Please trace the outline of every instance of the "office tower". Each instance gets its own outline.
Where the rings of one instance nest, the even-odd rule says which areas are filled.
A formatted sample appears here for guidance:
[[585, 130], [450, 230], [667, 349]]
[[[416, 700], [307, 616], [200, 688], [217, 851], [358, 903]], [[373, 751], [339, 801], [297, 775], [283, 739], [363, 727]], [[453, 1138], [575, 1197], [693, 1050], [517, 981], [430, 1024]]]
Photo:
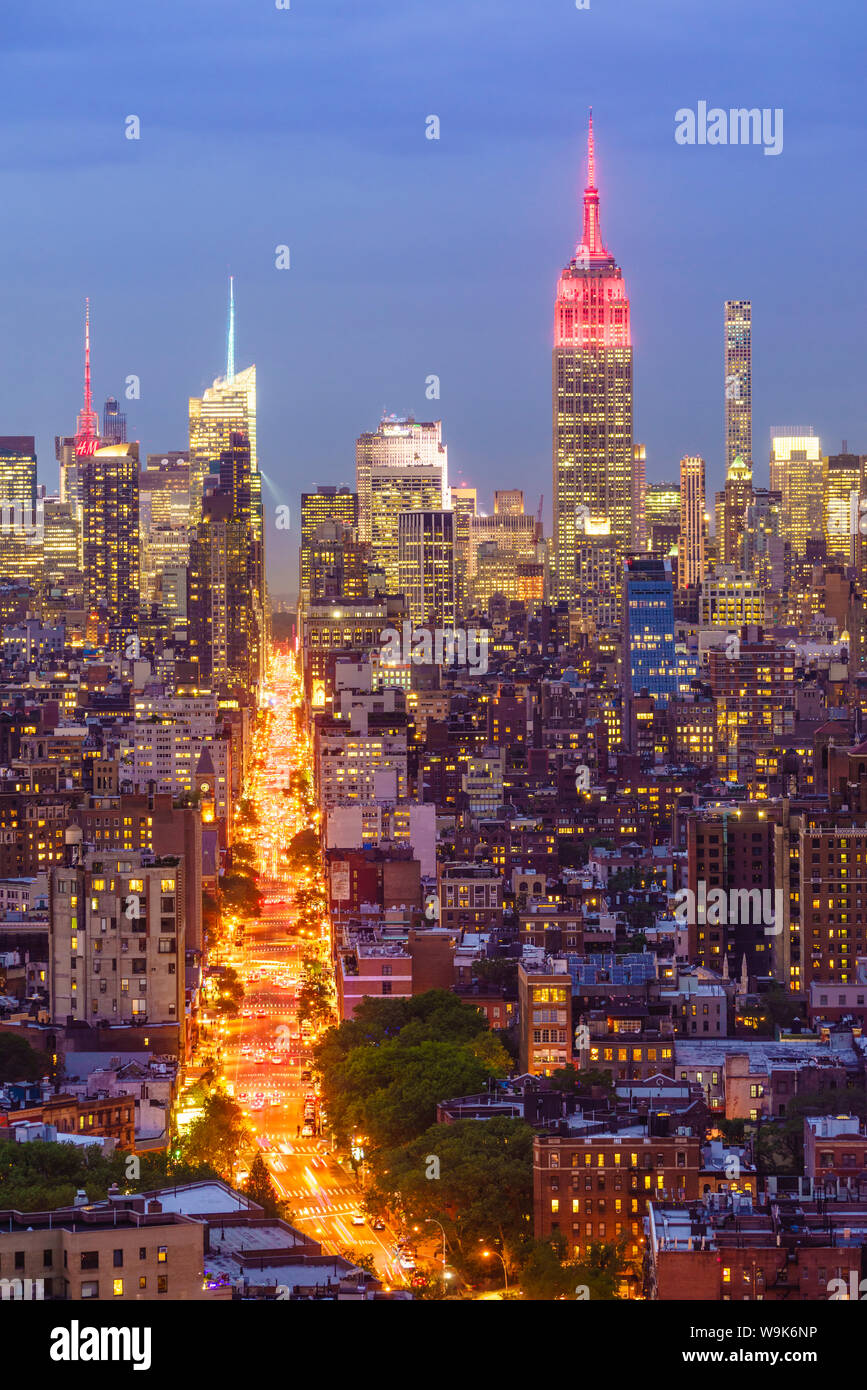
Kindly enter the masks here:
[[746, 511], [743, 541], [743, 569], [764, 590], [785, 594], [790, 587], [791, 573], [790, 544], [782, 537], [782, 501], [780, 493], [764, 489], [756, 489]]
[[37, 462], [35, 450], [35, 440], [33, 436], [0, 436], [0, 506], [4, 526], [15, 523], [22, 529], [26, 526], [34, 526], [36, 521], [36, 474]]
[[34, 436], [0, 436], [0, 580], [26, 579], [38, 583], [42, 575], [42, 509], [37, 507], [36, 460]]
[[141, 550], [141, 588], [143, 603], [157, 602], [160, 576], [168, 566], [187, 565], [189, 557], [190, 472], [186, 452], [174, 451], [169, 455], [148, 455], [146, 469], [139, 474], [139, 494]]
[[740, 629], [748, 625], [763, 626], [765, 618], [764, 595], [761, 587], [752, 576], [738, 570], [736, 566], [718, 565], [712, 575], [702, 579], [699, 606], [699, 620], [702, 627], [723, 627]]
[[[440, 511], [445, 509], [448, 492], [445, 475], [445, 452], [438, 462], [403, 465], [388, 463], [373, 463], [370, 468], [369, 485], [371, 504], [370, 534], [371, 538], [371, 563], [382, 570], [387, 593], [400, 592], [398, 569], [398, 528], [400, 514], [410, 511]], [[361, 497], [359, 493], [359, 514], [361, 518]], [[360, 536], [363, 529], [359, 523]]]
[[678, 692], [680, 678], [674, 638], [674, 587], [670, 559], [631, 555], [624, 558], [623, 581], [623, 659], [626, 724], [631, 749], [637, 748], [638, 738], [636, 702], [645, 690], [654, 701], [657, 709], [665, 708], [670, 697]]
[[647, 483], [646, 478], [646, 446], [642, 444], [635, 444], [633, 450], [634, 467], [633, 474], [633, 546], [636, 551], [644, 551], [647, 547], [646, 504]]
[[524, 495], [522, 490], [515, 489], [494, 491], [494, 515], [524, 515]]
[[503, 552], [508, 553], [519, 559], [533, 561], [537, 559], [538, 541], [535, 517], [522, 511], [472, 516], [469, 521], [468, 538], [468, 580], [471, 584], [478, 568], [478, 554], [482, 546], [492, 542]]
[[451, 491], [451, 503], [454, 516], [455, 556], [455, 595], [456, 609], [459, 616], [463, 616], [467, 610], [468, 598], [467, 581], [469, 558], [469, 535], [472, 518], [477, 514], [477, 488], [462, 486], [452, 486]]
[[110, 397], [104, 402], [102, 438], [108, 443], [122, 443], [127, 442], [127, 422], [125, 413], [120, 412], [117, 398]]
[[645, 545], [648, 552], [663, 557], [668, 556], [678, 544], [680, 529], [680, 488], [678, 483], [664, 481], [647, 485], [645, 493]]
[[724, 328], [724, 384], [726, 445], [725, 460], [727, 473], [739, 457], [751, 470], [752, 464], [751, 359], [751, 301], [726, 301]]
[[47, 585], [73, 586], [81, 581], [80, 562], [81, 530], [72, 505], [55, 497], [47, 497], [44, 502], [43, 529], [44, 578]]
[[824, 462], [824, 509], [826, 553], [829, 560], [838, 560], [847, 565], [855, 561], [855, 537], [859, 534], [862, 498], [867, 503], [867, 457], [843, 452], [827, 456]]
[[620, 268], [603, 245], [599, 222], [599, 197], [596, 183], [592, 113], [588, 133], [588, 180], [584, 195], [582, 239], [560, 278], [556, 298], [553, 361], [553, 484], [554, 488], [553, 589], [556, 599], [569, 600], [576, 592], [575, 556], [577, 540], [585, 518], [593, 525], [606, 524], [617, 543], [625, 550], [633, 543], [634, 466], [632, 352], [629, 321], [629, 304]]
[[316, 491], [302, 493], [301, 502], [300, 591], [300, 602], [305, 608], [311, 598], [311, 579], [310, 574], [311, 548], [322, 523], [335, 523], [342, 527], [356, 528], [358, 524], [358, 495], [347, 487], [319, 485]]
[[190, 546], [189, 583], [187, 601], [190, 658], [197, 664], [200, 685], [210, 684], [222, 695], [254, 692], [263, 678], [265, 657], [264, 616], [260, 600], [259, 580], [260, 552], [249, 516], [234, 508], [232, 492], [219, 489], [202, 500], [202, 516]]
[[309, 604], [330, 599], [353, 601], [366, 598], [368, 593], [369, 559], [370, 547], [358, 541], [357, 528], [336, 520], [319, 522], [313, 536], [304, 547], [304, 565], [306, 589], [303, 604], [305, 611]]
[[770, 488], [781, 493], [783, 537], [790, 542], [793, 558], [800, 559], [807, 557], [808, 543], [825, 537], [824, 519], [825, 469], [819, 439], [809, 426], [773, 430], [770, 463]]
[[415, 626], [430, 624], [440, 628], [454, 629], [455, 619], [454, 542], [454, 516], [450, 510], [420, 510], [401, 513], [398, 520], [398, 587], [406, 599], [410, 621]]
[[745, 459], [736, 456], [728, 470], [722, 495], [718, 495], [717, 519], [717, 557], [721, 564], [738, 565], [741, 561], [741, 547], [746, 511], [753, 497], [752, 467]]
[[680, 525], [678, 563], [678, 582], [681, 590], [701, 582], [705, 573], [705, 460], [699, 456], [683, 456], [680, 466]]
[[83, 567], [86, 601], [89, 608], [103, 611], [111, 631], [113, 650], [124, 651], [127, 637], [136, 634], [139, 603], [139, 452], [137, 443], [101, 445], [96, 441], [98, 448], [78, 459], [83, 523]]
[[440, 470], [442, 481], [442, 499], [436, 506], [442, 507], [448, 503], [447, 448], [442, 442], [442, 422], [416, 422], [413, 416], [403, 418], [392, 415], [383, 417], [376, 432], [361, 434], [356, 443], [356, 479], [357, 483], [359, 538], [364, 542], [373, 541], [373, 525], [372, 470], [393, 468], [402, 471], [416, 466]]
[[230, 437], [233, 432], [245, 433], [250, 442], [251, 468], [251, 494], [254, 515], [257, 519], [258, 539], [263, 544], [261, 509], [261, 481], [257, 452], [257, 405], [255, 364], [237, 373], [234, 364], [234, 306], [233, 283], [230, 279], [229, 327], [227, 345], [227, 368], [225, 377], [216, 378], [211, 387], [205, 389], [202, 396], [189, 398], [189, 451], [191, 482], [191, 523], [196, 524], [200, 518], [206, 477], [217, 468], [220, 455], [230, 444]]
[[593, 622], [598, 632], [613, 633], [620, 631], [622, 620], [622, 555], [615, 540], [609, 536], [586, 535], [578, 538], [576, 558], [577, 590], [576, 606], [583, 619]]

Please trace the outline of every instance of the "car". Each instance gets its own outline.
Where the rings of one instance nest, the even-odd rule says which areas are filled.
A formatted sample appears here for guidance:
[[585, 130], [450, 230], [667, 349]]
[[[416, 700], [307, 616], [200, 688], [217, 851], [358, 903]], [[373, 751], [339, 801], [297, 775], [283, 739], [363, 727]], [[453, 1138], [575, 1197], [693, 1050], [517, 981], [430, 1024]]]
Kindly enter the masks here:
[[301, 1136], [305, 1138], [313, 1137], [314, 1132], [312, 1124], [306, 1123], [302, 1126]]
[[359, 1211], [355, 1211], [351, 1216], [350, 1220], [353, 1226], [363, 1226], [365, 1223], [364, 1215]]
[[251, 1009], [242, 1010], [242, 1018], [249, 1018], [253, 1017]]
[[312, 1073], [309, 1069], [303, 1069], [301, 1072], [301, 1081], [310, 1081]]
[[381, 1231], [385, 1230], [385, 1222], [380, 1218], [375, 1218], [371, 1223], [372, 1230], [377, 1231]]
[[412, 1255], [406, 1253], [402, 1253], [399, 1259], [400, 1268], [406, 1271], [414, 1271], [416, 1268], [416, 1263]]

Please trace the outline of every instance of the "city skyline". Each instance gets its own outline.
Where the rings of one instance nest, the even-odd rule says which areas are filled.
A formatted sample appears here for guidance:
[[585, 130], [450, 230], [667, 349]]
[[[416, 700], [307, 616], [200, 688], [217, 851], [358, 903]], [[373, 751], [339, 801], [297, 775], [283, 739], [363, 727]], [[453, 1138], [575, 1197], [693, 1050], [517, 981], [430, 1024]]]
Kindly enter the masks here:
[[[225, 16], [203, 47], [193, 14], [174, 15], [167, 83], [182, 59], [188, 66], [180, 100], [130, 47], [130, 85], [122, 108], [98, 92], [87, 128], [74, 113], [64, 133], [53, 117], [68, 85], [9, 88], [30, 173], [7, 172], [22, 217], [0, 237], [10, 274], [7, 309], [17, 330], [4, 358], [4, 378], [21, 414], [6, 429], [36, 433], [39, 459], [48, 462], [53, 435], [71, 433], [79, 402], [80, 301], [92, 297], [94, 399], [116, 396], [144, 453], [183, 447], [184, 400], [209, 385], [223, 360], [226, 276], [235, 274], [238, 358], [258, 362], [262, 467], [282, 502], [295, 503], [305, 487], [350, 481], [352, 439], [388, 412], [443, 417], [455, 478], [486, 492], [496, 484], [525, 485], [545, 461], [550, 297], [582, 185], [584, 111], [594, 105], [609, 238], [628, 269], [635, 344], [635, 437], [647, 446], [647, 480], [665, 479], [687, 452], [707, 458], [709, 493], [723, 484], [724, 470], [718, 324], [726, 299], [751, 299], [756, 317], [753, 394], [755, 463], [762, 470], [772, 424], [806, 412], [829, 453], [860, 432], [856, 401], [863, 359], [850, 297], [858, 266], [844, 233], [865, 195], [848, 177], [862, 133], [841, 118], [857, 75], [832, 53], [833, 37], [818, 15], [792, 26], [780, 4], [767, 7], [760, 19], [739, 3], [711, 21], [720, 56], [699, 44], [682, 97], [674, 95], [669, 53], [677, 14], [666, 10], [650, 24], [637, 4], [629, 7], [635, 31], [601, 14], [528, 15], [517, 3], [496, 8], [509, 21], [500, 35], [485, 25], [485, 70], [471, 57], [453, 79], [443, 68], [455, 32], [470, 42], [482, 31], [484, 5], [465, 15], [448, 3], [430, 34], [408, 15], [390, 30], [394, 4], [379, 5], [374, 39], [351, 21], [351, 6], [331, 4], [326, 15]], [[750, 149], [683, 149], [673, 140], [676, 107], [704, 93], [713, 100], [786, 108], [786, 144], [777, 160]], [[64, 203], [69, 175], [79, 168], [109, 171], [116, 205], [129, 212], [121, 239], [94, 223], [66, 228], [60, 257], [46, 210]], [[254, 229], [238, 207], [214, 229], [197, 164], [218, 149], [228, 183], [242, 167], [257, 210]], [[841, 190], [813, 210], [810, 241], [835, 245], [822, 296], [801, 293], [805, 243], [798, 219], [780, 215], [809, 187]], [[380, 105], [349, 104], [337, 87], [359, 45], [378, 42], [390, 83]], [[194, 102], [206, 79], [205, 57], [228, 75], [233, 134], [219, 111], [199, 121]], [[390, 60], [424, 33], [434, 73], [415, 92]], [[46, 13], [71, 42], [91, 45], [73, 71], [78, 84], [100, 52], [96, 18], [72, 35], [59, 5]], [[511, 92], [518, 48], [539, 70], [530, 108]], [[557, 78], [561, 49], [577, 54], [595, 79], [576, 92]], [[313, 131], [301, 120], [302, 93], [317, 80], [328, 94]], [[278, 590], [291, 578], [294, 535], [269, 560]], [[26, 19], [14, 18], [9, 42], [16, 51], [40, 50]], [[721, 57], [736, 31], [742, 67], [735, 82]], [[192, 176], [189, 216], [177, 218], [171, 201]], [[115, 42], [135, 37], [138, 19], [113, 17]], [[441, 107], [441, 139], [425, 141], [424, 118]], [[319, 325], [340, 319], [338, 347], [318, 341]], [[769, 73], [763, 61], [770, 32], [784, 60]], [[397, 180], [402, 190], [400, 212], [376, 190]], [[241, 42], [247, 76], [231, 76], [230, 54]], [[123, 137], [128, 110], [142, 120], [139, 142]], [[274, 247], [291, 246], [291, 270], [274, 269]], [[125, 377], [141, 377], [141, 400], [123, 399]], [[418, 311], [408, 339], [404, 309], [409, 292]], [[429, 375], [440, 377], [440, 400], [424, 399]], [[299, 96], [276, 78], [287, 63]], [[326, 380], [335, 370], [343, 387], [336, 402]], [[368, 79], [353, 67], [357, 95], [366, 96]], [[830, 357], [813, 349], [829, 335], [836, 346]], [[619, 76], [617, 101], [610, 99], [615, 60]]]

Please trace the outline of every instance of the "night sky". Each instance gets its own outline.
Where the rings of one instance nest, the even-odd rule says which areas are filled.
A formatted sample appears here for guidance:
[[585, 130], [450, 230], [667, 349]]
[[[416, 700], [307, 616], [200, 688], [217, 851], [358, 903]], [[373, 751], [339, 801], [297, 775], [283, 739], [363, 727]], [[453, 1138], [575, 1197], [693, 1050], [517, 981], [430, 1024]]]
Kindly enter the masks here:
[[[771, 426], [814, 425], [826, 450], [867, 449], [864, 413], [865, 7], [794, 0], [594, 0], [582, 11], [570, 0], [292, 0], [288, 11], [267, 0], [41, 0], [0, 17], [3, 313], [1, 434], [35, 433], [42, 481], [56, 487], [53, 435], [72, 433], [80, 403], [84, 295], [91, 295], [95, 405], [122, 392], [129, 373], [141, 377], [141, 400], [126, 402], [130, 433], [147, 453], [187, 446], [187, 400], [225, 369], [226, 275], [235, 274], [238, 369], [256, 360], [259, 385], [259, 454], [266, 507], [289, 502], [296, 517], [300, 492], [321, 482], [354, 483], [354, 438], [388, 411], [443, 419], [452, 480], [478, 485], [485, 509], [495, 486], [522, 486], [533, 511], [544, 491], [546, 520], [551, 502], [550, 354], [555, 283], [579, 236], [587, 106], [594, 107], [603, 237], [623, 268], [632, 305], [637, 440], [647, 444], [649, 481], [675, 476], [682, 453], [706, 456], [709, 492], [723, 481], [722, 317], [725, 298], [753, 299], [754, 478], [765, 486]], [[784, 150], [775, 158], [758, 147], [681, 147], [674, 139], [676, 109], [707, 104], [784, 109]], [[269, 567], [275, 593], [295, 588], [297, 533], [268, 529]], [[425, 377], [441, 377], [441, 400], [425, 400]], [[275, 246], [290, 246], [291, 269], [275, 269]], [[127, 116], [140, 117], [141, 140], [125, 139]], [[441, 140], [425, 139], [425, 118], [440, 118]]]

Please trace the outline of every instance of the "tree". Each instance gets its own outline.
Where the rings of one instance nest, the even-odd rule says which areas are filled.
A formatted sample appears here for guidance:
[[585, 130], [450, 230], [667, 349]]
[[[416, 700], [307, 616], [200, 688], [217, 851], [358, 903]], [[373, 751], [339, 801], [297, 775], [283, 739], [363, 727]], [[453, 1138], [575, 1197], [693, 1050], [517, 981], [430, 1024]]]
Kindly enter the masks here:
[[239, 1150], [249, 1140], [249, 1135], [243, 1125], [241, 1108], [227, 1095], [217, 1092], [209, 1096], [203, 1105], [203, 1114], [195, 1119], [180, 1144], [180, 1154], [188, 1163], [197, 1164], [203, 1163], [213, 1167], [220, 1176], [230, 1180]]
[[257, 1153], [253, 1160], [248, 1178], [243, 1189], [249, 1197], [264, 1209], [266, 1216], [279, 1217], [282, 1213], [283, 1206], [261, 1153]]
[[478, 960], [473, 963], [472, 974], [474, 980], [495, 990], [501, 990], [513, 998], [517, 998], [518, 963], [515, 958]]
[[359, 1254], [351, 1247], [342, 1247], [338, 1252], [340, 1256], [362, 1270], [377, 1279], [377, 1273], [373, 1254], [367, 1252]]
[[563, 1067], [555, 1069], [551, 1074], [550, 1081], [552, 1090], [565, 1092], [569, 1094], [579, 1094], [589, 1097], [595, 1088], [601, 1088], [606, 1094], [613, 1096], [616, 1089], [614, 1081], [609, 1073], [600, 1069], [587, 1068], [581, 1069], [570, 1063]]
[[547, 1240], [530, 1242], [527, 1247], [520, 1275], [521, 1286], [527, 1299], [538, 1301], [566, 1298], [587, 1297], [591, 1300], [617, 1300], [619, 1282], [625, 1268], [625, 1246], [621, 1243], [591, 1243], [584, 1258], [567, 1260], [565, 1239], [560, 1235]]
[[460, 1265], [476, 1257], [478, 1241], [494, 1239], [506, 1251], [516, 1252], [529, 1235], [532, 1203], [532, 1129], [522, 1121], [497, 1115], [489, 1121], [463, 1120], [447, 1125], [433, 1125], [410, 1143], [374, 1151], [371, 1156], [372, 1180], [366, 1202], [371, 1209], [401, 1209], [409, 1225], [429, 1217], [442, 1222], [449, 1244]]
[[0, 1035], [0, 1083], [30, 1082], [40, 1080], [49, 1073], [50, 1066], [49, 1057], [33, 1048], [25, 1038], [3, 1031]]

